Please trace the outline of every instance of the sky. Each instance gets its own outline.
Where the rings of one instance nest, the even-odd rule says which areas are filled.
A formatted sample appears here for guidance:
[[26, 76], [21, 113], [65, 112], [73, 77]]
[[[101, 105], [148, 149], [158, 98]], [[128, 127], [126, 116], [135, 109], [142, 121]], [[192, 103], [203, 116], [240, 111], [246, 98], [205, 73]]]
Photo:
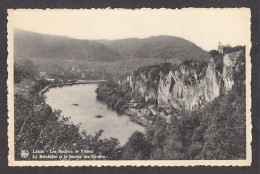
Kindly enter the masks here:
[[94, 40], [99, 39], [107, 39], [112, 40], [128, 38], [146, 38], [152, 36], [165, 35], [181, 37], [194, 43], [205, 50], [217, 49], [219, 42], [225, 45], [228, 44], [232, 46], [241, 45], [246, 45], [250, 40], [250, 10], [245, 8], [223, 9], [205, 9], [188, 8], [176, 10], [168, 9], [141, 9], [137, 10], [115, 9], [96, 9], [66, 10], [57, 9], [37, 10], [24, 9], [12, 10], [8, 10], [8, 29], [16, 28], [40, 33], [67, 36], [73, 38]]

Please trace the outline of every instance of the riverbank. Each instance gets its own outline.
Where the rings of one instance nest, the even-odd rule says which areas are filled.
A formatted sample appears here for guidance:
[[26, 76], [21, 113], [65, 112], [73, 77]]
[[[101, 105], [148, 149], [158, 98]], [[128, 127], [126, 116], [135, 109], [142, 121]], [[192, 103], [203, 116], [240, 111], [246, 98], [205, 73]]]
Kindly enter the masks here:
[[149, 121], [143, 118], [138, 110], [131, 108], [127, 108], [129, 109], [126, 109], [123, 113], [131, 118], [131, 120], [137, 123], [142, 126], [146, 127], [150, 124]]
[[157, 112], [155, 108], [155, 105], [146, 106], [146, 107], [138, 109], [133, 107], [132, 108], [130, 104], [129, 106], [125, 111], [124, 109], [124, 114], [130, 116], [132, 119], [134, 121], [141, 125], [146, 127], [153, 123], [155, 121], [157, 114]]
[[[150, 125], [151, 123], [151, 121], [147, 120], [148, 119], [143, 117], [146, 116], [147, 118], [147, 114], [149, 115], [150, 111], [149, 113], [147, 109], [139, 109], [139, 110], [134, 108], [128, 107], [122, 112], [126, 115], [130, 117], [132, 121], [142, 126], [146, 127]], [[39, 96], [41, 97], [43, 102], [45, 103], [44, 93], [48, 91], [51, 88], [59, 86], [61, 87], [63, 86], [67, 86], [83, 84], [96, 84], [101, 83], [106, 81], [104, 80], [79, 80], [81, 81], [71, 82], [60, 83], [50, 84], [48, 85], [43, 89], [39, 92]], [[116, 112], [123, 113], [119, 111], [118, 111]]]
[[60, 87], [65, 86], [75, 85], [82, 84], [93, 84], [105, 82], [107, 80], [77, 80], [79, 81], [72, 82], [68, 82], [60, 83], [50, 84], [48, 85], [43, 89], [39, 92], [39, 96], [41, 96], [42, 97], [44, 93], [48, 90], [53, 87], [62, 86]]
[[[124, 145], [128, 140], [134, 131], [139, 131], [145, 133], [145, 128], [130, 119], [132, 118], [124, 114], [120, 114], [110, 108], [107, 107], [106, 103], [98, 101], [96, 98], [96, 93], [95, 91], [98, 85], [99, 84], [82, 84], [80, 85], [66, 86], [59, 88], [53, 88], [44, 94], [45, 99], [45, 103], [49, 105], [53, 110], [60, 110], [64, 117], [70, 117], [70, 121], [77, 125], [80, 124], [79, 130], [85, 130], [89, 133], [93, 135], [97, 132], [102, 129], [103, 130], [102, 137], [107, 138], [113, 137], [118, 139], [121, 145]], [[124, 132], [124, 134], [120, 133]]]
[[[59, 95], [55, 96], [52, 92], [49, 96], [53, 97], [53, 102], [45, 102], [48, 104], [43, 104], [39, 99], [38, 93], [28, 94], [29, 98], [23, 95], [15, 94], [14, 99], [14, 109], [15, 113], [14, 120], [14, 130], [15, 160], [26, 160], [25, 159], [20, 156], [22, 150], [27, 149], [29, 153], [32, 154], [32, 151], [38, 148], [47, 152], [56, 150], [57, 151], [61, 149], [68, 151], [73, 151], [81, 149], [86, 149], [93, 150], [93, 154], [101, 154], [105, 156], [107, 160], [121, 160], [123, 148], [118, 138], [111, 139], [112, 136], [108, 136], [104, 137], [105, 132], [110, 132], [108, 131], [103, 132], [98, 131], [109, 123], [114, 123], [114, 121], [99, 120], [93, 117], [92, 120], [96, 119], [99, 122], [104, 121], [105, 123], [99, 126], [94, 125], [93, 127], [99, 129], [92, 131], [85, 131], [79, 130], [79, 125], [72, 116], [77, 116], [79, 115], [79, 112], [75, 112], [75, 106], [72, 106], [71, 103], [78, 103], [77, 101], [73, 101], [73, 98], [81, 101], [80, 106], [87, 105], [89, 104], [89, 99], [82, 95], [82, 90], [76, 90], [76, 92], [68, 92], [68, 97], [61, 98], [57, 97], [66, 95]], [[52, 104], [58, 101], [62, 103], [67, 99], [69, 105], [61, 107], [62, 115], [58, 112], [56, 112]], [[71, 107], [72, 107], [70, 114], [66, 114], [65, 109]], [[89, 118], [79, 116], [81, 118], [88, 122], [89, 122]], [[30, 154], [27, 159], [28, 160], [35, 160]], [[119, 133], [124, 132], [123, 136], [125, 137], [125, 130], [120, 131], [115, 131]], [[87, 85], [74, 85], [73, 87], [87, 86]], [[93, 100], [95, 97], [94, 89], [92, 90]], [[89, 108], [84, 110], [88, 111], [94, 106], [90, 105]], [[50, 91], [57, 91], [55, 90], [49, 90], [46, 94], [47, 96]], [[91, 121], [90, 124], [84, 124], [87, 125], [93, 125]], [[115, 126], [110, 126], [113, 128], [118, 128]], [[68, 153], [64, 153], [64, 155], [69, 155]], [[123, 125], [123, 129], [127, 126]], [[94, 86], [91, 83], [89, 86]], [[72, 85], [67, 87], [72, 88]], [[99, 105], [96, 110], [99, 110]], [[82, 97], [85, 100], [81, 100]]]
[[97, 95], [97, 99], [103, 102], [104, 102], [110, 107], [115, 110], [119, 113], [122, 113], [129, 116], [133, 121], [141, 125], [146, 127], [153, 123], [156, 119], [157, 111], [156, 105], [152, 103], [148, 104], [144, 102], [146, 101], [138, 100], [138, 99], [125, 84], [125, 86], [119, 86], [116, 82], [112, 81], [108, 81], [108, 82], [100, 84], [97, 89], [96, 91]]

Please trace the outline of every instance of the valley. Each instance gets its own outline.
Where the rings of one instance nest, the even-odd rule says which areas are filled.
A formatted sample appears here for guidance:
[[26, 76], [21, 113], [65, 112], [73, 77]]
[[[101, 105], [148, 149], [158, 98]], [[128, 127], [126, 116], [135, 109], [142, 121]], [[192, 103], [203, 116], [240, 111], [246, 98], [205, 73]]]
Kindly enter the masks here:
[[[207, 52], [187, 40], [172, 36], [153, 36], [143, 39], [130, 38], [111, 41], [107, 40], [82, 40], [69, 38], [65, 36], [53, 36], [24, 31], [15, 30], [14, 51], [15, 130], [16, 150], [18, 152], [25, 148], [31, 150], [37, 148], [45, 151], [62, 149], [66, 150], [89, 149], [98, 154], [104, 154], [108, 160], [199, 160], [203, 159], [210, 160], [245, 159], [246, 146], [245, 77], [245, 46], [229, 47], [224, 47], [222, 51], [214, 50]], [[103, 81], [97, 86], [66, 86], [58, 88], [52, 88], [46, 92], [46, 98], [38, 94], [51, 86], [78, 83], [85, 81]], [[15, 158], [20, 159], [17, 153]], [[105, 106], [107, 110], [101, 111]], [[122, 137], [121, 132], [125, 132]]]

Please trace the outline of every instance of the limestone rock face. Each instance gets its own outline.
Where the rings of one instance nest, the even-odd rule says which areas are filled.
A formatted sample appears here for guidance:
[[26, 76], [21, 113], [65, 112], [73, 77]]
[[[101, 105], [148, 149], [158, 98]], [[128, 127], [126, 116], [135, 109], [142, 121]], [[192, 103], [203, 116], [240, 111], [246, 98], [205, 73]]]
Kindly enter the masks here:
[[[145, 102], [147, 102], [150, 100], [148, 99], [157, 100], [157, 86], [155, 89], [152, 85], [151, 87], [151, 78], [146, 76], [145, 74], [141, 73], [140, 76], [136, 77], [132, 73], [127, 77], [131, 91], [133, 91], [139, 94], [141, 98], [142, 97], [143, 97]], [[159, 82], [154, 81], [155, 85]]]
[[241, 55], [244, 53], [241, 51], [236, 51], [238, 52], [234, 52], [227, 54], [224, 55], [223, 60], [224, 67], [223, 68], [223, 73], [224, 87], [227, 91], [231, 89], [235, 82], [234, 81], [234, 73], [238, 71], [240, 71], [241, 67], [243, 64], [239, 58], [241, 58]]
[[132, 73], [127, 77], [127, 81], [132, 91], [137, 93], [139, 96], [143, 97], [145, 102], [151, 99], [156, 101], [159, 108], [165, 108], [170, 106], [178, 110], [192, 110], [197, 108], [208, 102], [212, 101], [217, 97], [232, 89], [235, 82], [234, 77], [235, 73], [241, 70], [244, 65], [240, 59], [241, 58], [242, 50], [223, 55], [223, 64], [222, 71], [217, 70], [215, 60], [212, 58], [202, 66], [193, 62], [189, 65], [184, 64], [180, 65], [177, 69], [172, 69], [165, 73], [159, 72], [157, 76], [151, 75], [151, 73]]
[[[187, 110], [191, 110], [200, 106], [206, 102], [212, 101], [212, 100], [220, 95], [222, 91], [222, 84], [223, 86], [221, 75], [217, 70], [216, 72], [215, 65], [212, 58], [208, 64], [206, 71], [205, 77], [201, 79], [198, 79], [198, 75], [194, 69], [188, 69], [187, 67], [183, 66], [180, 67], [180, 70], [175, 71], [174, 73], [170, 71], [166, 77], [160, 79], [158, 90], [158, 106], [163, 107], [169, 105], [179, 110], [182, 109]], [[194, 80], [189, 83], [184, 80], [188, 78]]]

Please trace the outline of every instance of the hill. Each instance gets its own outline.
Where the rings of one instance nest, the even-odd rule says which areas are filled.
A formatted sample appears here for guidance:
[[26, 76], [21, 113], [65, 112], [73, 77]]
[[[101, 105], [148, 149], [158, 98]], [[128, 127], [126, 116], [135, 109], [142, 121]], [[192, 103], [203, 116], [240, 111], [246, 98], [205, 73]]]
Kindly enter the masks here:
[[153, 36], [148, 38], [142, 39], [133, 38], [116, 40], [112, 41], [106, 40], [87, 40], [75, 39], [64, 36], [60, 36], [41, 34], [15, 29], [14, 34], [14, 51], [15, 57], [24, 58], [32, 58], [51, 59], [55, 58], [66, 59], [75, 59], [95, 61], [112, 61], [133, 58], [153, 58], [172, 61], [182, 61], [190, 59], [206, 59], [210, 57], [208, 53], [189, 41], [177, 37], [169, 36]]
[[153, 36], [148, 38], [142, 39], [133, 38], [117, 40], [113, 41], [100, 41], [105, 44], [111, 48], [118, 51], [122, 57], [148, 58], [154, 58], [171, 60], [172, 59], [176, 60], [181, 61], [192, 59], [206, 59], [210, 57], [208, 53], [197, 46], [191, 42], [181, 38], [172, 36], [160, 36]]
[[52, 59], [56, 58], [65, 59], [76, 59], [98, 61], [106, 61], [117, 60], [121, 58], [121, 57], [117, 52], [103, 44], [91, 41], [85, 40], [75, 39], [64, 36], [58, 36], [42, 34], [35, 33], [16, 29], [14, 32], [14, 53], [15, 57], [26, 58], [33, 58]]

